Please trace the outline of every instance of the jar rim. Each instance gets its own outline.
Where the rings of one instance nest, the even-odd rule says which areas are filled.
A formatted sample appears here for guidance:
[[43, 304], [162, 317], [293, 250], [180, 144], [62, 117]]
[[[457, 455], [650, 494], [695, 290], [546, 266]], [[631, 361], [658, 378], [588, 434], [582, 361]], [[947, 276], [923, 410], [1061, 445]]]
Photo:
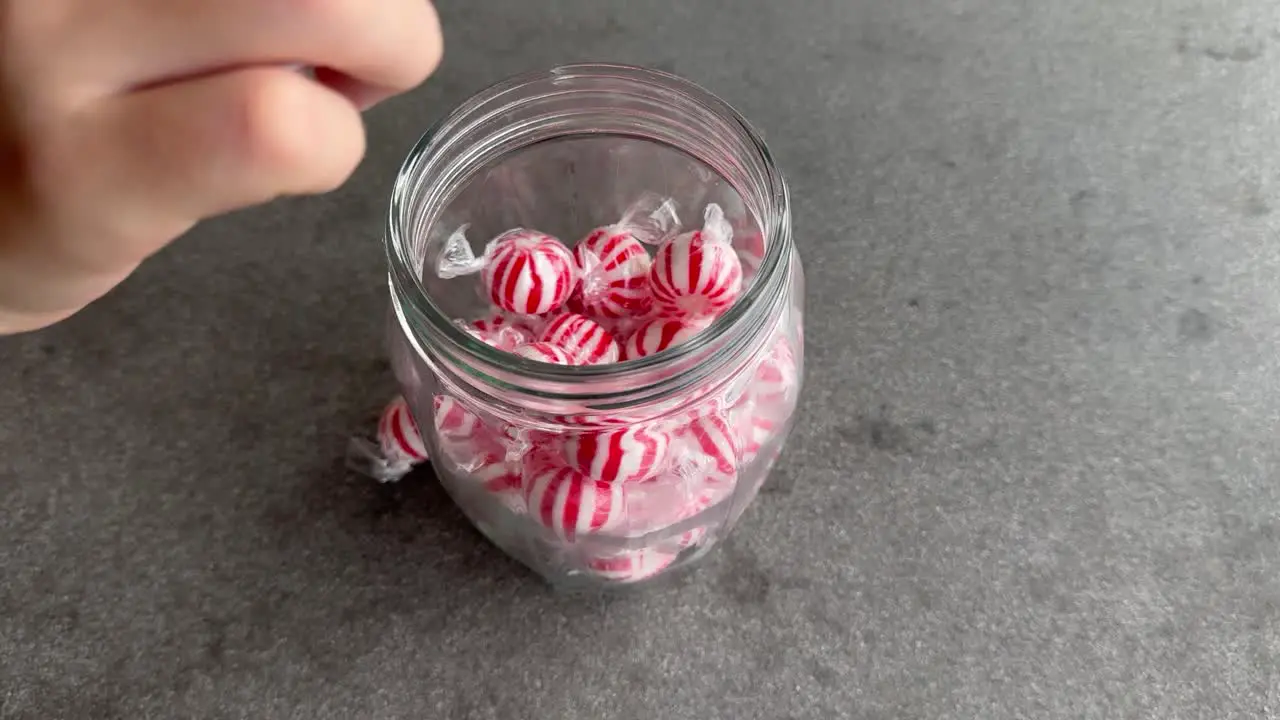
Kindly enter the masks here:
[[[664, 71], [632, 65], [609, 63], [576, 63], [515, 75], [479, 90], [431, 126], [413, 146], [397, 172], [388, 210], [384, 240], [389, 268], [389, 280], [398, 321], [417, 352], [424, 352], [414, 326], [424, 328], [431, 340], [467, 360], [466, 365], [497, 366], [528, 381], [562, 384], [642, 375], [692, 357], [725, 337], [759, 302], [761, 296], [785, 280], [785, 260], [791, 249], [789, 193], [785, 182], [759, 132], [731, 104], [689, 79]], [[420, 258], [412, 257], [412, 209], [423, 180], [432, 169], [439, 172], [450, 168], [428, 168], [430, 162], [451, 149], [465, 130], [512, 109], [506, 104], [475, 115], [514, 91], [540, 83], [567, 84], [583, 79], [614, 80], [676, 93], [728, 124], [763, 170], [765, 186], [764, 200], [771, 209], [766, 226], [765, 218], [755, 218], [766, 241], [755, 279], [729, 308], [689, 341], [648, 356], [605, 365], [567, 366], [537, 362], [494, 348], [461, 329], [432, 299], [415, 267]], [[579, 393], [550, 394], [546, 396], [580, 398]], [[734, 185], [734, 190], [746, 198], [746, 189]], [[563, 138], [588, 133], [566, 131]], [[495, 381], [489, 373], [482, 373], [486, 382]]]

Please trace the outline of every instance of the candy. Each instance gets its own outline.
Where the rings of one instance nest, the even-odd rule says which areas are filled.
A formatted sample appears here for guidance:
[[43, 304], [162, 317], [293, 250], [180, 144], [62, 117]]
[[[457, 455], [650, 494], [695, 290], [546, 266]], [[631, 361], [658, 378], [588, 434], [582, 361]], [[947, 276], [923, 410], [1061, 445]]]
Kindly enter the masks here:
[[[736, 473], [728, 476], [714, 477], [708, 477], [702, 486], [695, 494], [684, 510], [680, 520], [691, 518], [700, 514], [726, 500], [732, 495], [735, 488], [737, 479]], [[710, 530], [706, 525], [692, 529], [683, 534], [677, 544], [681, 549], [701, 544]]]
[[572, 434], [565, 442], [564, 457], [569, 465], [590, 478], [609, 483], [637, 482], [651, 478], [661, 471], [667, 459], [670, 442], [668, 434], [657, 427], [638, 424], [620, 428]]
[[520, 469], [517, 465], [507, 462], [505, 455], [490, 454], [482, 458], [478, 467], [469, 474], [470, 479], [480, 484], [488, 491], [494, 493], [501, 493], [522, 490], [522, 477]]
[[539, 340], [563, 349], [571, 359], [569, 364], [578, 365], [603, 364], [617, 362], [619, 355], [619, 349], [611, 334], [596, 322], [582, 315], [571, 313], [565, 313], [550, 321], [541, 334]]
[[685, 532], [676, 543], [681, 550], [697, 545], [701, 544], [706, 537], [709, 529], [705, 527], [698, 527]]
[[780, 428], [778, 423], [773, 420], [769, 415], [757, 411], [752, 414], [749, 422], [741, 432], [741, 442], [743, 461], [744, 465], [753, 462], [765, 444], [770, 441]]
[[646, 322], [634, 331], [623, 344], [622, 359], [632, 360], [652, 355], [685, 342], [703, 330], [708, 323], [702, 320], [670, 319], [657, 318]]
[[596, 229], [574, 248], [573, 253], [581, 279], [574, 299], [585, 314], [610, 319], [645, 315], [652, 305], [649, 283], [651, 260], [644, 246], [630, 230], [616, 226]]
[[533, 341], [535, 333], [524, 323], [513, 321], [503, 314], [497, 313], [473, 321], [467, 325], [465, 329], [482, 341], [499, 349], [510, 352], [520, 345]]
[[769, 356], [759, 364], [753, 376], [751, 391], [757, 405], [767, 405], [774, 406], [792, 401], [798, 388], [799, 374], [798, 363], [790, 345], [785, 338], [780, 338], [773, 346]]
[[512, 353], [524, 358], [550, 364], [567, 365], [574, 365], [572, 356], [565, 350], [548, 342], [534, 342], [517, 347]]
[[484, 422], [481, 417], [466, 407], [459, 400], [447, 395], [436, 395], [433, 399], [435, 429], [441, 448], [448, 457], [464, 469], [473, 469], [481, 456], [501, 452], [502, 444], [501, 439], [506, 431], [506, 427], [492, 427]]
[[396, 397], [384, 410], [380, 417], [378, 428], [378, 440], [382, 453], [391, 464], [416, 464], [427, 460], [428, 453], [415, 420], [403, 397]]
[[720, 479], [729, 481], [736, 476], [740, 451], [740, 440], [726, 417], [721, 414], [709, 414], [696, 419], [689, 424], [686, 436], [690, 451], [700, 454], [707, 476], [707, 482], [713, 482]]
[[706, 226], [701, 230], [679, 236], [660, 247], [652, 264], [650, 282], [658, 314], [664, 317], [691, 318], [718, 314], [733, 304], [741, 293], [743, 274], [741, 262], [729, 241], [733, 233], [718, 206], [713, 204], [707, 207]]
[[665, 552], [655, 549], [648, 548], [612, 555], [589, 558], [586, 564], [593, 574], [608, 581], [620, 583], [636, 582], [653, 576], [670, 566], [677, 556], [673, 553]]
[[442, 439], [468, 442], [477, 441], [487, 436], [487, 429], [478, 416], [453, 397], [445, 395], [436, 395], [433, 399], [435, 426], [438, 434]]
[[564, 305], [573, 289], [575, 280], [575, 267], [572, 254], [560, 241], [548, 235], [528, 230], [514, 230], [503, 234], [493, 241], [487, 251], [482, 277], [488, 298], [494, 305], [503, 310], [524, 315], [540, 315], [554, 311]]
[[558, 467], [548, 462], [534, 462], [525, 478], [524, 489], [527, 506], [530, 513], [563, 540], [572, 541], [580, 534], [592, 533], [607, 528], [620, 520], [625, 509], [620, 486], [593, 480], [569, 467]]

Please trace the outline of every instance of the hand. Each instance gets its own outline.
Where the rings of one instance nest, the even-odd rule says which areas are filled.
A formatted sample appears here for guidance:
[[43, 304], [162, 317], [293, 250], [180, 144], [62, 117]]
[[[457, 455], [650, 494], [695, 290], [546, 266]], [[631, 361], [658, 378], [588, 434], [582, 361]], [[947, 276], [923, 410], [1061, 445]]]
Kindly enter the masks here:
[[[0, 334], [39, 328], [69, 316], [115, 287], [140, 263], [203, 218], [288, 195], [328, 192], [344, 182], [364, 155], [365, 141], [360, 109], [420, 84], [437, 67], [442, 45], [437, 15], [428, 0], [0, 0]], [[316, 68], [310, 76], [296, 67]]]

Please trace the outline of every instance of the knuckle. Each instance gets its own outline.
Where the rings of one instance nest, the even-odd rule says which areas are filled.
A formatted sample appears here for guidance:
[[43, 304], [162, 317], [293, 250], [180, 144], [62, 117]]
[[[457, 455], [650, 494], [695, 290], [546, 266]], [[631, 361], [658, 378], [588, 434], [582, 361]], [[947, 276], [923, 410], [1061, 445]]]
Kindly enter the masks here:
[[304, 130], [308, 109], [307, 87], [303, 81], [290, 73], [278, 71], [262, 71], [252, 74], [244, 85], [239, 104], [235, 143], [249, 167], [261, 170], [287, 170], [306, 164], [310, 139]]
[[283, 71], [261, 73], [250, 83], [244, 97], [241, 144], [246, 172], [255, 172], [277, 181], [280, 194], [327, 192], [343, 184], [359, 162], [364, 153], [364, 136], [358, 113], [344, 100], [295, 73]]

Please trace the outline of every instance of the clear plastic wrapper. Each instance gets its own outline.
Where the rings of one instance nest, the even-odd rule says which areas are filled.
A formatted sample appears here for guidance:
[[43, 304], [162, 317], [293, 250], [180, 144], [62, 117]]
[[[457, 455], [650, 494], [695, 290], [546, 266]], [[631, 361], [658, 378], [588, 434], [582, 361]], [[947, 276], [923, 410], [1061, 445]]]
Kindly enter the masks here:
[[675, 238], [662, 245], [653, 261], [650, 283], [656, 310], [663, 317], [691, 320], [720, 314], [735, 302], [742, 292], [743, 280], [742, 262], [732, 244], [733, 229], [719, 204], [711, 203], [706, 207], [703, 227]]
[[393, 482], [399, 480], [419, 464], [428, 461], [428, 451], [413, 414], [404, 398], [397, 396], [385, 406], [379, 417], [374, 435], [370, 437], [359, 435], [352, 437], [348, 442], [347, 465], [353, 470], [382, 482]]
[[606, 323], [640, 319], [648, 315], [652, 307], [652, 294], [650, 288], [651, 257], [645, 246], [661, 244], [679, 231], [680, 223], [674, 201], [652, 193], [645, 193], [629, 207], [618, 222], [593, 229], [573, 249], [580, 280], [570, 309]]
[[525, 316], [542, 316], [560, 309], [568, 300], [578, 280], [575, 261], [566, 246], [555, 237], [535, 230], [516, 228], [502, 233], [488, 242], [482, 255], [475, 257], [467, 236], [468, 225], [462, 225], [447, 241], [436, 262], [436, 274], [445, 279], [480, 273], [482, 280], [481, 290], [493, 305], [503, 311]]

